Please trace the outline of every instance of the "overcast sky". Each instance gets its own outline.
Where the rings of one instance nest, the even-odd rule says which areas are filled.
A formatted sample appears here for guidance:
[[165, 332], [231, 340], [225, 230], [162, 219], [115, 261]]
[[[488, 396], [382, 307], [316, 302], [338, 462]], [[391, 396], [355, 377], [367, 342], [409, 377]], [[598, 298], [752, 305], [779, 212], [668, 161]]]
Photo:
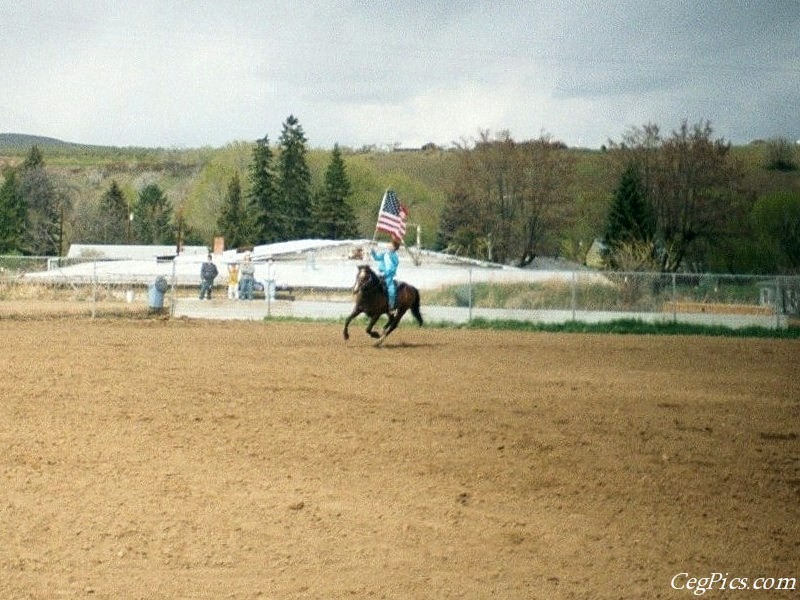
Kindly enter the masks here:
[[667, 134], [687, 119], [690, 124], [709, 119], [715, 135], [741, 145], [757, 138], [800, 138], [800, 0], [629, 0], [605, 1], [569, 0], [490, 1], [448, 0], [305, 1], [241, 0], [186, 1], [164, 0], [0, 0], [0, 132], [35, 134], [86, 144], [179, 148], [223, 145], [237, 140], [278, 139], [282, 124], [291, 113], [299, 119], [311, 147], [380, 145], [419, 146], [430, 141], [444, 146], [476, 138], [480, 131], [509, 131], [516, 140], [535, 138], [544, 133], [571, 146], [595, 147], [620, 138], [631, 127], [655, 122]]

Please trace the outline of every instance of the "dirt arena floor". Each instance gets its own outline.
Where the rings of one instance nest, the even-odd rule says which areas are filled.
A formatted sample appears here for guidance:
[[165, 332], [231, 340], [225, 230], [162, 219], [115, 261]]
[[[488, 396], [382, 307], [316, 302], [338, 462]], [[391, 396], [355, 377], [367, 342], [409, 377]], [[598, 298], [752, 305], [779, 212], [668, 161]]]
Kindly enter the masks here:
[[800, 578], [800, 342], [690, 337], [573, 335], [424, 328], [406, 322], [377, 350], [357, 320], [346, 345], [339, 325], [277, 322], [214, 322], [153, 318], [72, 318], [0, 318], [0, 331], [5, 347], [0, 366], [0, 598], [557, 598], [697, 598], [693, 579], [720, 574], [710, 598], [797, 598], [800, 591], [755, 591], [753, 586], [788, 587], [784, 578]]

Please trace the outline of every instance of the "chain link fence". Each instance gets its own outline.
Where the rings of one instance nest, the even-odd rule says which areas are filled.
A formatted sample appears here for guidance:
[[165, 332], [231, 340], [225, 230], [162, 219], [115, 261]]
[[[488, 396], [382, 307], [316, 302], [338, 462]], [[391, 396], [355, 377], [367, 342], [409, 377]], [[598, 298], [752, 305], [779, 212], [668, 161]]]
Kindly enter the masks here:
[[755, 326], [783, 328], [800, 316], [800, 276], [773, 276], [594, 271], [575, 270], [532, 283], [471, 283], [471, 276], [466, 284], [444, 287], [427, 295], [427, 304], [458, 307], [469, 311], [467, 321], [476, 318], [502, 318], [501, 310], [517, 318], [527, 313], [525, 320], [548, 322], [580, 321], [593, 322], [626, 319], [666, 322], [683, 322], [736, 327]]
[[[151, 305], [150, 298], [156, 276], [149, 272], [136, 273], [98, 274], [98, 265], [112, 261], [42, 257], [0, 256], [0, 316], [66, 315], [89, 315], [93, 317], [124, 315], [134, 316], [168, 311], [169, 302], [165, 299], [157, 309]], [[59, 275], [61, 268], [82, 263], [88, 267], [81, 274]], [[169, 283], [169, 266], [164, 266], [164, 274]]]
[[[625, 319], [665, 322], [682, 322], [737, 327], [754, 326], [784, 328], [800, 319], [800, 276], [774, 276], [593, 271], [581, 270], [538, 273], [529, 281], [488, 280], [477, 276], [479, 267], [463, 266], [455, 283], [421, 288], [424, 313], [434, 321], [468, 322], [474, 319], [507, 319], [537, 322], [606, 321]], [[151, 314], [157, 312], [170, 313], [178, 302], [185, 306], [198, 298], [198, 279], [192, 270], [190, 275], [176, 272], [174, 261], [160, 261], [147, 265], [137, 272], [130, 262], [42, 257], [1, 256], [0, 261], [0, 315], [45, 313], [60, 314], [87, 314], [93, 316]], [[341, 306], [341, 310], [321, 309], [320, 316], [349, 312], [350, 290], [344, 287], [336, 293], [327, 292], [330, 301]], [[298, 284], [292, 297], [295, 302], [312, 301], [321, 305], [319, 290]], [[227, 293], [225, 277], [219, 277], [213, 292], [215, 300], [225, 300]], [[152, 289], [158, 277], [164, 285], [160, 306], [154, 308]], [[409, 282], [413, 283], [414, 271], [408, 271]], [[81, 265], [80, 272], [66, 267]]]

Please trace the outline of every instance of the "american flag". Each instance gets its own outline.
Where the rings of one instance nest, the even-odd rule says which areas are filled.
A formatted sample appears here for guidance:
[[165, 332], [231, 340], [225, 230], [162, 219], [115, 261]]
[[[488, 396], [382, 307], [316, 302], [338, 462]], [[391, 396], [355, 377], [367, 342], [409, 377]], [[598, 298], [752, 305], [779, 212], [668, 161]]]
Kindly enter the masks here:
[[377, 221], [376, 230], [388, 233], [395, 239], [402, 240], [406, 232], [407, 209], [400, 204], [394, 191], [387, 190], [383, 198]]

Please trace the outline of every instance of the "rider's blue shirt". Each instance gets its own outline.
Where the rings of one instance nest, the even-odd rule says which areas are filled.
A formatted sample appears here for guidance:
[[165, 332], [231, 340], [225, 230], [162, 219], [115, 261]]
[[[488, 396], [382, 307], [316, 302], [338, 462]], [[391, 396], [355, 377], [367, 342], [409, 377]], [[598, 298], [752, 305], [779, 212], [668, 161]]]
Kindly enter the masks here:
[[391, 280], [394, 278], [399, 264], [399, 260], [396, 250], [378, 253], [372, 248], [371, 253], [372, 257], [378, 262], [379, 269], [386, 279]]

